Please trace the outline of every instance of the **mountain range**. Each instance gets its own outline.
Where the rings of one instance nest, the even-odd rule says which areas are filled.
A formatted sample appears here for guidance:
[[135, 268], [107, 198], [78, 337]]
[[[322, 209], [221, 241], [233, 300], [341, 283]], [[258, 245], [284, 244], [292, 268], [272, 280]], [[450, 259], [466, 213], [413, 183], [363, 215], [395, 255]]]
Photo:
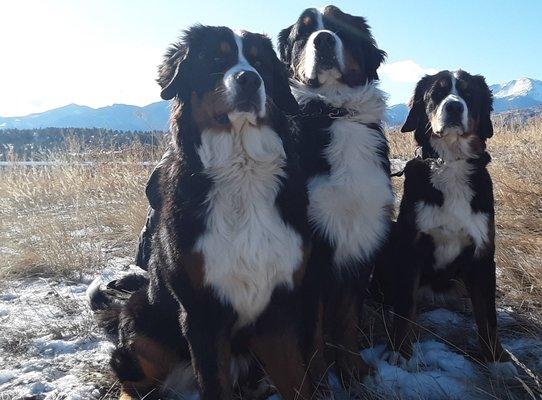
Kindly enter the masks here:
[[[119, 104], [98, 108], [94, 108], [73, 104], [43, 112], [20, 117], [0, 117], [0, 129], [33, 129], [49, 127], [66, 128], [95, 128], [125, 131], [164, 131], [168, 130], [169, 102], [161, 101], [142, 107], [123, 104]], [[529, 78], [520, 78], [509, 82], [490, 86], [494, 96], [494, 111], [498, 113], [514, 110], [533, 109], [542, 110], [542, 81]], [[387, 125], [394, 126], [402, 124], [408, 112], [407, 104], [397, 104], [389, 107], [386, 117]]]

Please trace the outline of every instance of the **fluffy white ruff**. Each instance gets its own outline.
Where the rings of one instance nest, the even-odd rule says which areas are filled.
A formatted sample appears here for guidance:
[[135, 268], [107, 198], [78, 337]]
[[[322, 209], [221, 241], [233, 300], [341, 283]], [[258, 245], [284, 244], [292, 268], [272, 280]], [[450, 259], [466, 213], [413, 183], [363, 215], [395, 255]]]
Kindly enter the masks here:
[[337, 119], [330, 127], [331, 143], [323, 152], [331, 167], [329, 175], [321, 175], [313, 178], [308, 182], [309, 204], [309, 218], [314, 228], [330, 240], [335, 249], [334, 264], [339, 267], [358, 261], [369, 261], [388, 234], [388, 218], [394, 199], [388, 174], [382, 169], [376, 149], [382, 146], [386, 140], [380, 132], [348, 119]]
[[420, 231], [430, 235], [434, 239], [435, 249], [435, 269], [444, 268], [456, 258], [466, 246], [473, 242], [475, 246], [475, 255], [479, 255], [488, 242], [488, 214], [472, 211], [470, 203], [474, 195], [469, 184], [469, 176], [471, 172], [471, 167], [466, 160], [457, 160], [459, 161], [448, 162], [433, 170], [431, 174], [432, 185], [443, 193], [444, 201], [442, 206], [431, 205], [422, 201], [416, 204], [416, 222]]
[[352, 114], [345, 117], [351, 120], [366, 123], [380, 123], [386, 111], [386, 94], [378, 88], [378, 83], [374, 82], [361, 86], [352, 88], [344, 84], [337, 82], [332, 83], [316, 88], [311, 88], [294, 82], [291, 87], [293, 93], [300, 105], [307, 103], [314, 100], [320, 100], [334, 107], [345, 108]]
[[245, 123], [241, 129], [230, 132], [203, 132], [198, 153], [206, 172], [212, 179], [214, 184], [207, 197], [207, 220], [206, 233], [196, 242], [195, 250], [203, 253], [205, 264], [205, 282], [214, 288], [224, 303], [231, 304], [238, 315], [237, 328], [253, 322], [269, 303], [272, 292], [279, 285], [291, 286], [294, 272], [300, 265], [302, 258], [302, 239], [292, 228], [284, 223], [275, 204], [280, 187], [279, 178], [284, 176], [285, 154], [280, 136], [269, 127], [256, 127]]
[[440, 137], [439, 136], [431, 135], [430, 140], [430, 144], [444, 161], [452, 161], [476, 157], [472, 150], [471, 141], [475, 139], [473, 135], [465, 136], [463, 134], [464, 132], [461, 128], [455, 127], [450, 128], [446, 128]]

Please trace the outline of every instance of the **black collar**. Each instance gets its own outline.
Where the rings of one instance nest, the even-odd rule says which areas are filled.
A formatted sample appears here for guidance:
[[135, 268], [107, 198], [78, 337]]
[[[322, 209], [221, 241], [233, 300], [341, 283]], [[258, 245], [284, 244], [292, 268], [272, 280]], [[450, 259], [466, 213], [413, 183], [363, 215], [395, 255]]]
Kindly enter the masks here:
[[351, 114], [352, 113], [345, 108], [339, 107], [335, 107], [321, 100], [311, 100], [301, 106], [300, 115], [304, 118], [328, 117], [334, 119], [343, 117]]

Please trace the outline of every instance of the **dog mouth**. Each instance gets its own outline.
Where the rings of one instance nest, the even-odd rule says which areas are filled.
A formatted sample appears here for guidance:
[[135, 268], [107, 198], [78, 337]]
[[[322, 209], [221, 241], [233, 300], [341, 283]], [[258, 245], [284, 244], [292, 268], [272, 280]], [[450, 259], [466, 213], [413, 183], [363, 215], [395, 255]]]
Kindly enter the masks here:
[[[220, 112], [216, 113], [213, 117], [214, 120], [218, 125], [226, 127], [230, 125], [233, 119], [238, 119], [238, 117], [243, 115], [252, 121], [252, 119], [256, 120], [258, 115], [260, 114], [260, 105], [254, 101], [250, 100], [243, 100], [235, 103], [235, 105], [228, 111]], [[252, 116], [254, 118], [248, 118]]]
[[465, 136], [467, 133], [461, 123], [448, 123], [444, 125], [439, 129], [431, 129], [431, 135], [440, 138], [451, 135], [460, 136]]
[[247, 99], [243, 100], [237, 101], [233, 108], [233, 111], [248, 113], [253, 113], [258, 114], [260, 111], [260, 107], [258, 103], [254, 100]]

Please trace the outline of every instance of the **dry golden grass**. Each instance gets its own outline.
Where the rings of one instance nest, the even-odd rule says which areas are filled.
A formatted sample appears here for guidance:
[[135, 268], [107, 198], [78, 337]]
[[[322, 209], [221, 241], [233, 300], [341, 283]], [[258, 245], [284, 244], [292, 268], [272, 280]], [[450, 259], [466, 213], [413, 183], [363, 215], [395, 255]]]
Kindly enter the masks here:
[[138, 233], [144, 220], [147, 204], [144, 192], [145, 183], [153, 166], [152, 153], [159, 158], [164, 149], [158, 149], [151, 153], [149, 149], [135, 144], [119, 151], [85, 148], [80, 143], [72, 142], [66, 152], [42, 154], [39, 160], [54, 163], [46, 166], [29, 166], [16, 163], [0, 169], [0, 278], [38, 275], [72, 277], [83, 272], [100, 269], [105, 259], [114, 256], [127, 256], [133, 254]]
[[[496, 206], [496, 259], [499, 270], [498, 286], [502, 295], [500, 300], [502, 304], [513, 305], [516, 311], [530, 316], [541, 322], [542, 313], [542, 184], [540, 162], [542, 158], [542, 118], [533, 118], [524, 123], [517, 121], [505, 121], [496, 116], [494, 123], [494, 136], [488, 141], [488, 149], [493, 159], [489, 167], [493, 180]], [[405, 134], [395, 130], [388, 132], [392, 158], [410, 159], [414, 156], [416, 145], [412, 134]], [[394, 178], [393, 184], [397, 197], [401, 197], [403, 178]]]
[[[67, 152], [41, 155], [41, 161], [57, 161], [55, 165], [35, 167], [16, 165], [0, 169], [0, 275], [25, 276], [36, 274], [67, 276], [96, 268], [112, 255], [132, 255], [147, 205], [143, 190], [154, 160], [159, 159], [164, 146], [152, 150], [135, 144], [120, 151], [107, 151], [102, 148], [87, 148], [76, 142], [72, 142]], [[494, 182], [497, 212], [497, 262], [500, 270], [499, 285], [506, 303], [511, 303], [523, 310], [539, 315], [542, 308], [542, 275], [540, 271], [542, 259], [542, 189], [539, 162], [542, 157], [542, 117], [522, 123], [495, 121], [495, 135], [489, 142], [489, 150], [493, 158], [490, 169]], [[412, 135], [391, 130], [388, 134], [390, 140], [391, 158], [411, 159], [416, 149]], [[398, 199], [401, 195], [403, 178], [393, 178], [394, 186]]]

